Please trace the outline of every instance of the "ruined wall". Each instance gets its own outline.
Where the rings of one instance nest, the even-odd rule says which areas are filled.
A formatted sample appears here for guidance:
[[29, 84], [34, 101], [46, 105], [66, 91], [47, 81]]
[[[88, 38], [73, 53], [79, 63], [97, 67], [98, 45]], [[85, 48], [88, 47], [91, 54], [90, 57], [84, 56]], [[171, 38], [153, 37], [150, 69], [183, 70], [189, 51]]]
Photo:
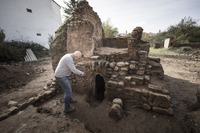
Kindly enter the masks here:
[[103, 47], [107, 47], [122, 48], [127, 48], [128, 47], [128, 43], [127, 38], [105, 38], [101, 41], [103, 41]]
[[67, 39], [67, 25], [68, 21], [64, 21], [66, 22], [56, 31], [56, 36], [53, 42], [51, 43], [50, 48], [50, 54], [52, 62], [52, 66], [53, 70], [55, 70], [59, 61], [61, 58], [61, 57], [67, 53], [66, 49]]
[[[95, 78], [98, 74], [102, 76], [105, 82], [105, 92], [104, 92], [106, 99], [111, 100], [115, 98], [121, 98], [125, 104], [125, 107], [137, 106], [143, 108], [147, 110], [152, 110], [156, 112], [164, 113], [172, 115], [173, 111], [170, 106], [171, 98], [168, 91], [166, 89], [163, 80], [164, 76], [164, 72], [160, 63], [160, 60], [156, 58], [148, 58], [149, 48], [149, 43], [145, 42], [134, 36], [128, 39], [129, 49], [128, 47], [127, 53], [119, 52], [115, 56], [112, 54], [113, 50], [112, 48], [111, 54], [102, 54], [101, 52], [97, 55], [91, 57], [90, 60], [79, 62], [76, 67], [78, 68], [86, 73], [86, 78], [82, 78], [76, 75], [72, 75], [71, 79], [72, 89], [73, 87], [75, 92], [88, 94], [88, 101], [91, 102], [91, 97], [94, 98], [96, 92], [95, 87], [96, 83]], [[135, 29], [133, 30], [138, 30], [138, 27]]]
[[[125, 104], [125, 107], [138, 106], [148, 110], [152, 110], [156, 112], [166, 113], [172, 115], [173, 111], [170, 106], [171, 98], [164, 85], [163, 79], [164, 77], [164, 72], [161, 64], [160, 63], [160, 59], [152, 58], [148, 58], [150, 44], [141, 40], [143, 30], [141, 27], [137, 27], [133, 30], [130, 38], [127, 38], [127, 48], [116, 48], [102, 47], [102, 42], [103, 36], [101, 22], [97, 14], [92, 9], [85, 0], [83, 0], [78, 5], [70, 21], [65, 24], [64, 28], [62, 28], [57, 32], [58, 36], [51, 46], [51, 53], [53, 68], [55, 68], [60, 58], [66, 53], [73, 52], [79, 49], [84, 54], [84, 58], [76, 64], [76, 67], [86, 73], [86, 77], [82, 77], [77, 75], [72, 74], [70, 77], [70, 81], [74, 92], [85, 94], [88, 96], [86, 100], [90, 103], [94, 101], [97, 91], [96, 92], [98, 82], [96, 77], [102, 77], [103, 81], [100, 83], [105, 83], [105, 88], [103, 87], [102, 93], [106, 99], [111, 100], [115, 98], [121, 98]], [[117, 45], [125, 47], [125, 43], [120, 45], [121, 41], [115, 40]]]
[[77, 6], [73, 14], [73, 18], [72, 19], [68, 25], [67, 36], [67, 52], [73, 52], [77, 50], [81, 51], [85, 57], [89, 57], [93, 55], [93, 52], [95, 48], [99, 45], [101, 46], [101, 41], [103, 36], [102, 29], [102, 24], [100, 19], [96, 12], [93, 11], [92, 7], [90, 7], [87, 1], [80, 1]]
[[77, 7], [74, 12], [71, 18], [66, 20], [62, 26], [56, 31], [56, 35], [55, 39], [51, 45], [50, 46], [50, 57], [51, 55], [53, 69], [55, 70], [60, 59], [64, 54], [74, 52], [78, 50], [82, 52], [85, 57], [89, 57], [94, 54], [93, 53], [95, 48], [98, 47], [102, 46], [103, 31], [101, 21], [99, 17], [96, 12], [93, 11], [92, 7], [89, 6], [87, 1], [83, 0], [85, 1], [80, 1], [77, 5]]

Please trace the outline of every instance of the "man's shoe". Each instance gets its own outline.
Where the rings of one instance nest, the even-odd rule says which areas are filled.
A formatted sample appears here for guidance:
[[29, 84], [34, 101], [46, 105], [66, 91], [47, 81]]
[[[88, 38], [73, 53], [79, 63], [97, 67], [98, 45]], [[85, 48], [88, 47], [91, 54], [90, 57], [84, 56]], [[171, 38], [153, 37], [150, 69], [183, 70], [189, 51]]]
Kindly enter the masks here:
[[70, 113], [74, 111], [75, 111], [75, 107], [71, 107], [68, 109], [64, 110], [64, 112], [65, 114]]
[[70, 101], [70, 103], [76, 103], [77, 101], [71, 98]]

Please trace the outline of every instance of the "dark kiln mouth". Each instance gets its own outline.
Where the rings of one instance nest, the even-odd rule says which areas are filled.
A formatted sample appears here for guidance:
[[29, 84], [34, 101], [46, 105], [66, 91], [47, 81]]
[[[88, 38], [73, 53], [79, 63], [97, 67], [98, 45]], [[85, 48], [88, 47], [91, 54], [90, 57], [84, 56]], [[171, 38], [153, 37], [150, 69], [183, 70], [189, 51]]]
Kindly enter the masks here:
[[104, 98], [105, 85], [104, 78], [98, 74], [97, 73], [95, 80], [95, 98], [100, 101], [102, 101]]

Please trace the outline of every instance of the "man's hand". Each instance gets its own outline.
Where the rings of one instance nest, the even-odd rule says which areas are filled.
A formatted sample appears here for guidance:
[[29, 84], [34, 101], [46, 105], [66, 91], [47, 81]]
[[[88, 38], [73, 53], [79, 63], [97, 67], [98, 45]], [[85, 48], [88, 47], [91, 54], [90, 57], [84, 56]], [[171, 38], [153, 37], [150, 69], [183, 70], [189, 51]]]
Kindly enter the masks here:
[[80, 75], [83, 77], [85, 77], [85, 73], [84, 72]]

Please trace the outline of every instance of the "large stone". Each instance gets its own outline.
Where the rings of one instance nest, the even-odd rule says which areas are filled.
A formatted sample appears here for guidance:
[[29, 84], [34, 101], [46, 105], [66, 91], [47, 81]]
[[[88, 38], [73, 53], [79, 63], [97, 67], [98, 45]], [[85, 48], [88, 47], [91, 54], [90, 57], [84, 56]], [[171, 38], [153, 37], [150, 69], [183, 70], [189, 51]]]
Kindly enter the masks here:
[[148, 87], [151, 91], [163, 94], [165, 94], [169, 95], [169, 91], [165, 89], [164, 89], [160, 86], [155, 85], [151, 84], [148, 84]]
[[136, 70], [137, 68], [136, 64], [130, 64], [129, 69], [132, 70]]
[[149, 97], [148, 101], [150, 106], [163, 108], [168, 109], [170, 107], [170, 103], [171, 97], [168, 95], [160, 94], [151, 92], [149, 93]]
[[143, 108], [147, 110], [151, 110], [151, 106], [145, 103], [143, 104]]
[[142, 80], [143, 81], [144, 80], [144, 76], [136, 75], [132, 75], [132, 79], [137, 80]]
[[22, 110], [28, 107], [29, 105], [29, 103], [27, 102], [25, 102], [19, 105], [19, 110]]
[[119, 87], [124, 87], [124, 83], [125, 82], [122, 81], [118, 82]]
[[114, 70], [117, 71], [119, 70], [119, 67], [115, 66]]
[[147, 51], [142, 50], [137, 52], [139, 53], [137, 54], [142, 55], [146, 55], [147, 53]]
[[111, 62], [109, 65], [111, 69], [112, 68], [113, 69], [115, 67], [116, 63], [115, 62]]
[[46, 96], [48, 96], [52, 94], [52, 91], [50, 89], [49, 91], [45, 91], [44, 94]]
[[18, 102], [16, 101], [10, 101], [8, 104], [9, 107], [17, 106], [18, 104]]
[[126, 64], [123, 62], [118, 62], [117, 65], [119, 67], [124, 67]]
[[128, 68], [124, 67], [122, 67], [121, 70], [124, 71], [128, 71]]
[[91, 56], [90, 59], [97, 60], [101, 57], [98, 56]]
[[111, 102], [114, 104], [118, 104], [122, 107], [123, 107], [123, 103], [121, 99], [120, 98], [116, 98]]
[[9, 114], [13, 114], [19, 111], [19, 108], [14, 106], [15, 107], [11, 107], [9, 110]]
[[117, 87], [118, 85], [119, 84], [115, 81], [109, 80], [108, 82], [108, 86], [112, 87], [110, 86], [114, 87]]
[[141, 70], [143, 69], [140, 69], [135, 73], [139, 75], [144, 75], [145, 71], [145, 69]]
[[120, 71], [119, 74], [121, 76], [123, 76], [127, 74], [127, 72], [125, 71]]
[[125, 79], [127, 81], [131, 81], [132, 77], [130, 76], [126, 76]]
[[33, 104], [35, 101], [36, 97], [32, 97], [28, 99], [28, 103], [31, 104]]
[[173, 109], [171, 108], [166, 109], [164, 108], [154, 107], [151, 109], [155, 112], [166, 114], [171, 115], [175, 114], [173, 112]]
[[113, 120], [118, 120], [122, 118], [122, 109], [120, 105], [118, 104], [113, 104], [108, 114], [110, 118], [115, 119]]

